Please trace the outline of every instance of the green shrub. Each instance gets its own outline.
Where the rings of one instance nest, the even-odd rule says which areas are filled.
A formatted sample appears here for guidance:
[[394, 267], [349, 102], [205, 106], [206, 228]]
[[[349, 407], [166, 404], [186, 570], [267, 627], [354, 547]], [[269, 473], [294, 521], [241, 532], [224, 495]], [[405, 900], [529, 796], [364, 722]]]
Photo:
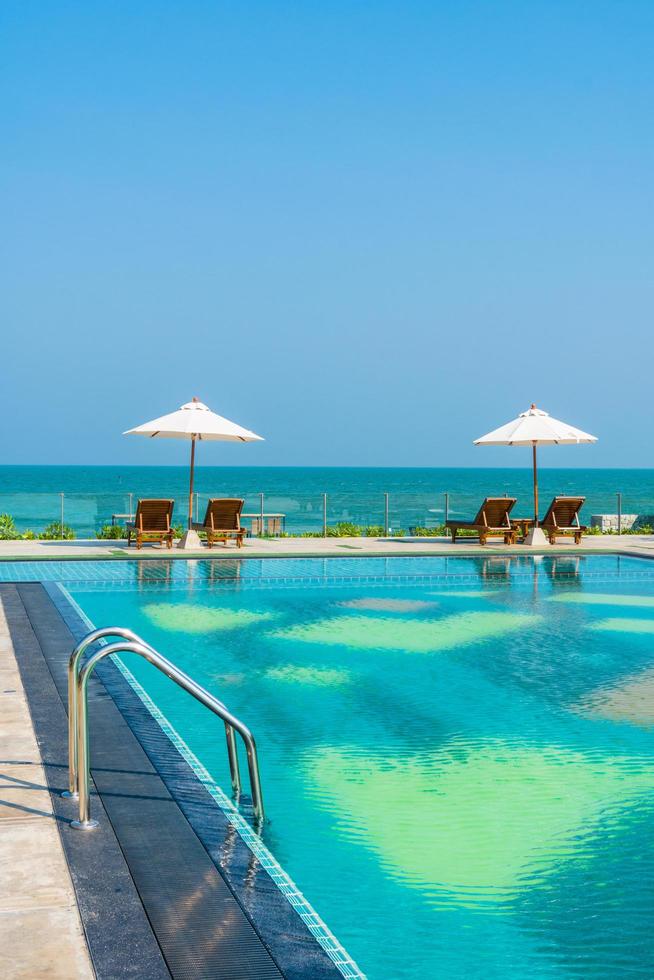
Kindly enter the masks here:
[[177, 524], [173, 526], [173, 537], [176, 539], [180, 539], [185, 532], [186, 528], [183, 524]]
[[433, 527], [425, 527], [419, 526], [411, 529], [411, 534], [416, 537], [442, 537], [446, 535], [447, 530], [445, 525], [440, 525]]
[[[381, 537], [385, 536], [385, 528], [381, 525], [360, 526], [352, 522], [342, 521], [327, 527], [326, 537]], [[289, 537], [312, 538], [321, 538], [325, 537], [324, 531], [305, 531], [295, 535], [284, 535]], [[406, 533], [404, 529], [399, 529], [389, 532], [391, 537], [403, 537]]]
[[28, 530], [21, 534], [21, 538], [24, 540], [37, 540], [38, 536], [33, 530]]
[[76, 538], [74, 530], [67, 523], [62, 525], [61, 521], [55, 521], [48, 525], [37, 537], [41, 540], [71, 540]]
[[13, 517], [10, 515], [5, 513], [0, 515], [0, 540], [14, 540], [18, 539], [22, 536], [16, 527]]
[[360, 537], [362, 531], [361, 527], [351, 522], [342, 521], [327, 527], [327, 537]]
[[112, 540], [125, 539], [127, 535], [125, 527], [119, 524], [104, 524], [96, 534], [96, 538], [102, 540]]

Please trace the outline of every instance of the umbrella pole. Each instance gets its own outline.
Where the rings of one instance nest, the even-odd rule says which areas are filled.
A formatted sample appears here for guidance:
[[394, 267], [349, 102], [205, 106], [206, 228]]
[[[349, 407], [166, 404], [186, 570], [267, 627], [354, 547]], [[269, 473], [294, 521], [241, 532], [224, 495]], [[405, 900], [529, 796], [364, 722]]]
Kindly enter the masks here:
[[193, 517], [193, 498], [194, 476], [195, 454], [195, 445], [196, 437], [193, 435], [191, 442], [190, 471], [189, 500], [188, 525], [189, 530], [191, 529]]
[[525, 545], [534, 547], [541, 547], [547, 544], [545, 535], [539, 525], [539, 508], [538, 485], [537, 454], [537, 448], [535, 440], [532, 444], [533, 474], [534, 504], [534, 521], [531, 529], [523, 541]]
[[539, 512], [538, 483], [537, 458], [537, 452], [536, 443], [534, 442], [532, 447], [533, 461], [533, 475], [534, 497], [534, 527], [538, 528], [539, 524], [539, 520], [538, 516]]
[[189, 498], [188, 527], [178, 544], [178, 548], [183, 549], [199, 549], [201, 543], [197, 531], [192, 529], [193, 519], [193, 501], [194, 479], [195, 451], [195, 444], [197, 435], [193, 435], [191, 441], [190, 467]]

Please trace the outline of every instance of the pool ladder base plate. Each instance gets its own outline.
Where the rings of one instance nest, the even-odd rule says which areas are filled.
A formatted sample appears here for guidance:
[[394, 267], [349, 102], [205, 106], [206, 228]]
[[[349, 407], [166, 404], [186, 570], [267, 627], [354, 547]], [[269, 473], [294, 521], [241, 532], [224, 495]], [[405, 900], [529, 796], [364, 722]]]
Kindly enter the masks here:
[[76, 830], [85, 831], [96, 829], [99, 825], [98, 821], [94, 819], [83, 821], [77, 820], [73, 820], [69, 823], [71, 827]]

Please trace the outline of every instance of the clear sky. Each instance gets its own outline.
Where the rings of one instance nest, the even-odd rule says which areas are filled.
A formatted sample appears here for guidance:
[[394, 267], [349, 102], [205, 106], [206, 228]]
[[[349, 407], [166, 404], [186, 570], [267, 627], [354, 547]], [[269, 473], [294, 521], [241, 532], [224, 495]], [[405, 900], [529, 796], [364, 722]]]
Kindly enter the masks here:
[[193, 395], [268, 439], [263, 445], [212, 446], [205, 463], [297, 465], [520, 465], [515, 450], [474, 449], [470, 441], [536, 402], [553, 414], [600, 436], [598, 446], [555, 450], [549, 465], [651, 466], [652, 397], [654, 9], [652, 0], [475, 2], [464, 0], [287, 2], [6, 0], [0, 5], [1, 231], [0, 461], [7, 463], [184, 463], [188, 452], [182, 444], [122, 438], [121, 430], [174, 409]]

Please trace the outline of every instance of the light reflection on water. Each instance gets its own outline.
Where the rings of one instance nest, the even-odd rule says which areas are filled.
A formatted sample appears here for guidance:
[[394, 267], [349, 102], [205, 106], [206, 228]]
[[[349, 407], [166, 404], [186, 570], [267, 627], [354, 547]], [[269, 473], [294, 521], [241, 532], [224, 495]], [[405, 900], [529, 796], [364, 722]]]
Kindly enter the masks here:
[[[480, 563], [467, 582], [316, 582], [244, 587], [242, 579], [212, 589], [210, 569], [199, 569], [207, 588], [152, 582], [147, 589], [96, 590], [77, 584], [71, 591], [96, 624], [116, 621], [134, 628], [227, 702], [255, 731], [260, 749], [268, 814], [267, 843], [370, 978], [605, 978], [654, 976], [651, 902], [654, 897], [654, 855], [647, 843], [654, 829], [654, 767], [649, 730], [637, 721], [645, 710], [654, 718], [654, 649], [644, 629], [652, 622], [653, 576], [638, 578], [639, 563], [596, 556], [588, 559], [542, 559], [536, 576], [503, 564], [499, 575]], [[211, 720], [146, 664], [130, 662], [131, 669], [199, 757], [227, 785], [223, 748]], [[353, 577], [361, 563], [339, 561], [339, 568]], [[603, 628], [617, 618], [630, 622], [631, 629]]]

